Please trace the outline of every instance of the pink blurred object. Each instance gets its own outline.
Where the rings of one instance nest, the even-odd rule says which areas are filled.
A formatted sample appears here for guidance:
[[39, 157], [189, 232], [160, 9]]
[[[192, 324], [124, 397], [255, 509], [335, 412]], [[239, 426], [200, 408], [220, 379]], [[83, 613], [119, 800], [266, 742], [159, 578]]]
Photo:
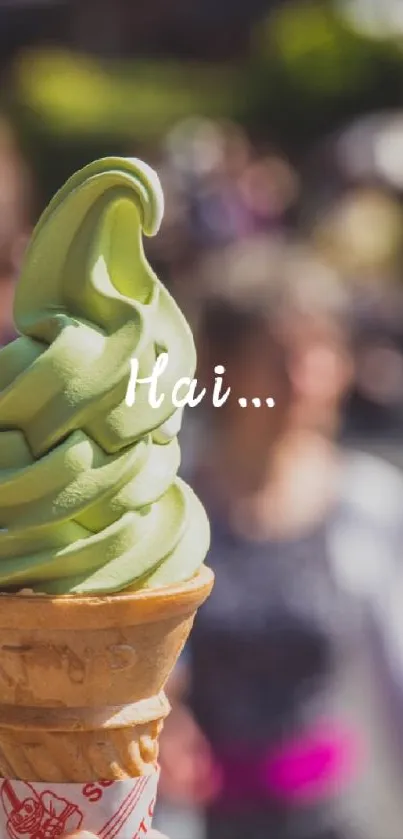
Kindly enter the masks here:
[[267, 789], [279, 799], [304, 803], [310, 803], [320, 799], [346, 785], [357, 773], [361, 750], [357, 737], [349, 731], [340, 726], [320, 723], [316, 729], [282, 746], [270, 754], [266, 760], [263, 768]]
[[262, 757], [233, 751], [219, 757], [222, 773], [222, 788], [220, 798], [223, 804], [244, 805], [249, 801], [275, 800], [284, 804], [313, 804], [320, 801], [349, 784], [358, 773], [363, 757], [363, 750], [359, 739], [355, 733], [341, 725], [337, 725], [333, 722], [321, 722], [309, 731], [276, 747], [272, 748]]

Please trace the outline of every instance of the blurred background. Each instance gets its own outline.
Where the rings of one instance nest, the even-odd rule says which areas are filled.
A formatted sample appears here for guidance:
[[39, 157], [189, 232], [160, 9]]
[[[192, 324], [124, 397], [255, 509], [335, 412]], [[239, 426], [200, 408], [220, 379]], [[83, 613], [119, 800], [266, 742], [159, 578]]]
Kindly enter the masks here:
[[[13, 340], [12, 298], [27, 239], [45, 204], [71, 173], [95, 157], [119, 154], [142, 157], [159, 171], [167, 209], [160, 234], [146, 245], [150, 260], [194, 327], [199, 353], [199, 378], [210, 388], [215, 364], [223, 365], [233, 393], [250, 400], [245, 410], [235, 400], [216, 410], [203, 403], [189, 412], [182, 429], [182, 472], [204, 500], [212, 521], [211, 564], [218, 575], [215, 593], [199, 615], [192, 640], [169, 687], [173, 709], [161, 747], [162, 772], [158, 827], [179, 839], [403, 839], [403, 762], [400, 742], [403, 713], [403, 638], [400, 628], [401, 566], [403, 559], [403, 0], [85, 0], [0, 0], [0, 343]], [[273, 397], [275, 408], [254, 408], [250, 399]]]

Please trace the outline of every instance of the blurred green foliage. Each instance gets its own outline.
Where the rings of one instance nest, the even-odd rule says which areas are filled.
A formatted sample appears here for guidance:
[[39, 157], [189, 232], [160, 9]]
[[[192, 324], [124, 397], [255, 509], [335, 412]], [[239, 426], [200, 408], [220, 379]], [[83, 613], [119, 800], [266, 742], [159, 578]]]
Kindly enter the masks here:
[[303, 148], [320, 134], [331, 130], [355, 115], [382, 108], [400, 107], [403, 91], [403, 53], [398, 42], [371, 39], [352, 30], [336, 11], [333, 5], [325, 0], [296, 0], [284, 3], [253, 31], [250, 69], [254, 79], [254, 96], [245, 119], [260, 128], [264, 127], [264, 114], [270, 112], [271, 125], [274, 133], [287, 148]]
[[[383, 108], [400, 107], [403, 96], [403, 52], [398, 41], [371, 39], [352, 30], [327, 0], [288, 0], [261, 20], [251, 32], [249, 53], [237, 62], [216, 65], [168, 60], [103, 61], [95, 57], [53, 49], [20, 53], [9, 77], [13, 106], [33, 149], [39, 154], [35, 163], [51, 192], [78, 165], [97, 154], [125, 151], [155, 144], [173, 123], [192, 114], [237, 119], [255, 135], [278, 141], [289, 154], [300, 154], [321, 134], [362, 113]], [[57, 165], [51, 160], [57, 153], [59, 161]]]
[[283, 67], [285, 72], [300, 90], [308, 96], [333, 95], [345, 90], [357, 88], [372, 71], [373, 57], [373, 46], [369, 41], [348, 30], [326, 2], [310, 2], [297, 5], [287, 4], [264, 22], [259, 31], [263, 62], [271, 50], [275, 50], [277, 59]]
[[215, 118], [232, 112], [234, 106], [231, 94], [234, 72], [224, 67], [186, 65], [186, 71], [180, 63], [135, 61], [131, 63], [103, 63], [87, 56], [60, 51], [43, 51], [23, 54], [17, 62], [14, 75], [17, 97], [43, 121], [51, 131], [61, 135], [98, 134], [114, 138], [149, 139], [160, 136], [174, 122], [197, 111]]

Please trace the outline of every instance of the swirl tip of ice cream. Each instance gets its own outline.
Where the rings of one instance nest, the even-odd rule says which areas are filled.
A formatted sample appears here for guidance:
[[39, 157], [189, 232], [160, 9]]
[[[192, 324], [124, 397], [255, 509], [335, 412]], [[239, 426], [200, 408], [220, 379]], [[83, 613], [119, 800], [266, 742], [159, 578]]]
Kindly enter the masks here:
[[[16, 293], [15, 318], [21, 336], [0, 351], [0, 589], [30, 588], [55, 594], [111, 592], [138, 586], [157, 586], [188, 580], [202, 564], [210, 538], [204, 510], [186, 483], [178, 479], [179, 449], [176, 438], [165, 434], [175, 410], [171, 397], [174, 383], [183, 376], [193, 377], [196, 360], [193, 339], [185, 318], [148, 263], [142, 246], [142, 234], [152, 235], [158, 230], [163, 212], [163, 196], [157, 173], [140, 161], [113, 157], [96, 161], [75, 174], [55, 196], [39, 220], [28, 249]], [[159, 408], [151, 407], [146, 384], [137, 383], [135, 406], [125, 404], [132, 357], [139, 361], [139, 379], [149, 378], [159, 353], [168, 352], [169, 363], [158, 382], [164, 399]]]

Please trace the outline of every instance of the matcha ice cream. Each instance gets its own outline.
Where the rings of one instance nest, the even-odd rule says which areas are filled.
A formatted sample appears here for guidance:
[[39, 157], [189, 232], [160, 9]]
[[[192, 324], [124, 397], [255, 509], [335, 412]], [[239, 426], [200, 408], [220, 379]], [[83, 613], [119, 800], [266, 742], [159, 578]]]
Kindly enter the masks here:
[[[181, 376], [193, 377], [196, 360], [191, 331], [177, 305], [149, 266], [143, 250], [142, 234], [156, 234], [163, 214], [163, 198], [158, 178], [151, 168], [136, 160], [109, 158], [93, 163], [74, 175], [54, 198], [39, 221], [29, 246], [16, 292], [14, 316], [20, 337], [0, 351], [0, 590], [17, 591], [25, 587], [47, 594], [106, 594], [133, 588], [162, 586], [189, 580], [201, 566], [208, 548], [209, 530], [204, 510], [188, 486], [177, 477], [180, 455], [176, 434], [178, 423], [171, 390]], [[159, 380], [158, 391], [165, 396], [159, 409], [149, 404], [149, 384], [137, 383], [135, 404], [128, 408], [126, 397], [132, 357], [139, 360], [139, 379], [150, 378], [157, 356], [167, 351], [169, 362]]]

